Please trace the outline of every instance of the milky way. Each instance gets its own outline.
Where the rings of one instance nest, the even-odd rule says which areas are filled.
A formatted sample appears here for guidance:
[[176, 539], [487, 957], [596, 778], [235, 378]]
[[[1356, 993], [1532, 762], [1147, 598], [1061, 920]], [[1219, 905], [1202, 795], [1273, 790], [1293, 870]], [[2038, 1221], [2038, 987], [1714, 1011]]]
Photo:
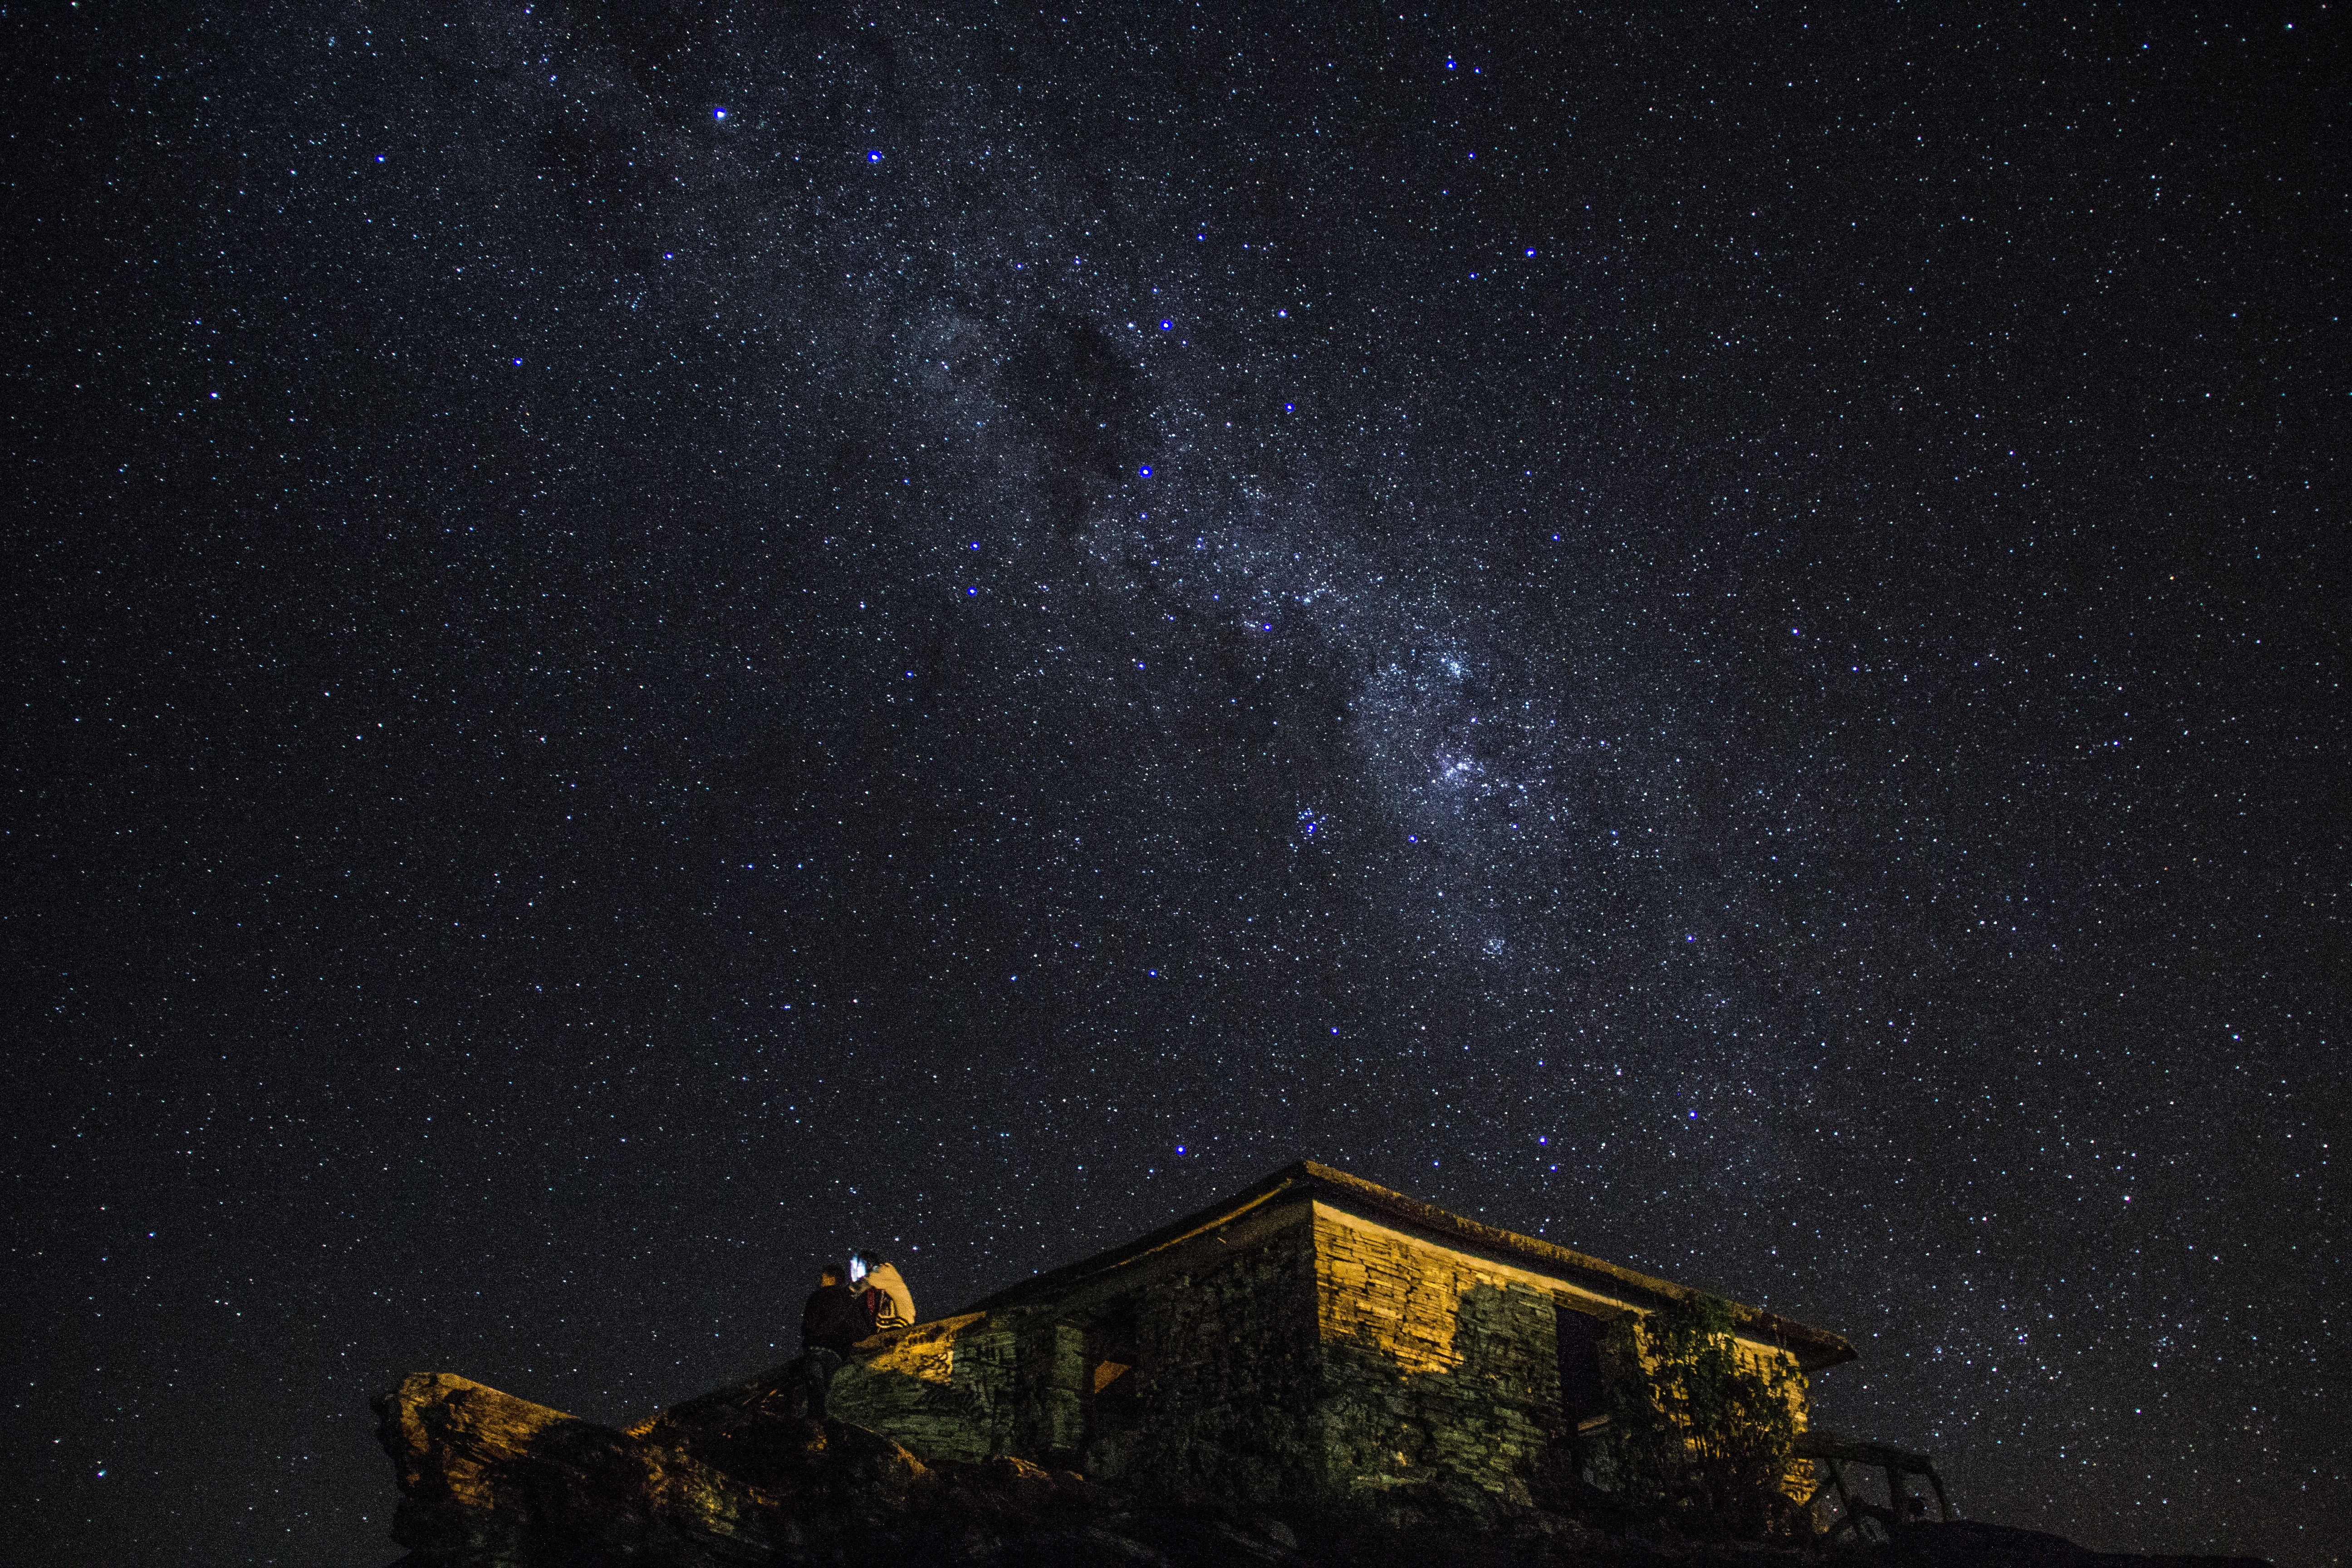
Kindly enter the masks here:
[[9, 1130], [12, 1537], [40, 1560], [385, 1561], [393, 1485], [365, 1402], [405, 1370], [441, 1369], [615, 1422], [783, 1358], [813, 1264], [860, 1243], [896, 1251], [928, 1310], [1126, 1238], [1299, 1157], [1845, 1332], [1863, 1357], [1816, 1380], [1822, 1421], [1938, 1456], [1967, 1512], [2104, 1546], [2332, 1562], [2347, 1507], [2332, 1142], [2343, 1137], [2344, 655], [2342, 24], [2327, 10], [2143, 19], [1810, 13], [1452, 24], [1418, 14], [659, 6], [549, 5], [8, 18], [16, 647], [8, 941], [20, 1068]]

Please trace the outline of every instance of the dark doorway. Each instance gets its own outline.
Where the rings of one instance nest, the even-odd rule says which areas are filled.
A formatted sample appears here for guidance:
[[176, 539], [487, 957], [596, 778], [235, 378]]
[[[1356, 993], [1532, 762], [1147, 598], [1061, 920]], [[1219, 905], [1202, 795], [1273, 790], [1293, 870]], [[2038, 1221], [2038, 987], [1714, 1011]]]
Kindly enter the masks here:
[[1129, 1300], [1117, 1302], [1087, 1331], [1080, 1395], [1086, 1411], [1089, 1468], [1118, 1469], [1126, 1447], [1142, 1426], [1141, 1373], [1134, 1301]]
[[1568, 1307], [1556, 1308], [1556, 1327], [1559, 1381], [1564, 1415], [1570, 1426], [1606, 1413], [1607, 1405], [1602, 1377], [1601, 1344], [1604, 1330], [1601, 1320]]

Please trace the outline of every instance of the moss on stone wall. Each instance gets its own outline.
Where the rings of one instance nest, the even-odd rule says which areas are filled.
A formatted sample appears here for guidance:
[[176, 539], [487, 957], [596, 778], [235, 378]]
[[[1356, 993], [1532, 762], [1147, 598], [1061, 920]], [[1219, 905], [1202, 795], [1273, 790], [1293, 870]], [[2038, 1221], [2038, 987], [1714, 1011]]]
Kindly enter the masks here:
[[1675, 1517], [1685, 1526], [1746, 1537], [1786, 1526], [1794, 1506], [1788, 1489], [1794, 1467], [1790, 1447], [1801, 1423], [1804, 1383], [1792, 1357], [1743, 1344], [1734, 1337], [1728, 1303], [1698, 1296], [1671, 1304], [1643, 1319], [1636, 1332], [1640, 1345], [1615, 1385], [1610, 1447], [1619, 1479], [1629, 1498]]

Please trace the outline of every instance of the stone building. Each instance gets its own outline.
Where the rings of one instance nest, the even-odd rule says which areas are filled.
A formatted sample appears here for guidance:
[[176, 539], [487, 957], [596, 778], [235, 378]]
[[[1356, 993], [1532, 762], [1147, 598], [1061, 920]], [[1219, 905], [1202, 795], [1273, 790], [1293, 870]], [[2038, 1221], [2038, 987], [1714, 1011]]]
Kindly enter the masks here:
[[[1120, 1247], [1015, 1285], [954, 1316], [876, 1337], [834, 1383], [832, 1413], [894, 1438], [925, 1459], [973, 1459], [1005, 1454], [1113, 1479], [1147, 1477], [1247, 1498], [1344, 1503], [1406, 1487], [1460, 1500], [1526, 1503], [1577, 1456], [1577, 1432], [1602, 1417], [1610, 1382], [1633, 1351], [1632, 1322], [1690, 1289], [1453, 1215], [1309, 1161], [1284, 1169], [1220, 1204]], [[1739, 1348], [1754, 1357], [1787, 1355], [1809, 1373], [1854, 1358], [1842, 1336], [1734, 1302]]]

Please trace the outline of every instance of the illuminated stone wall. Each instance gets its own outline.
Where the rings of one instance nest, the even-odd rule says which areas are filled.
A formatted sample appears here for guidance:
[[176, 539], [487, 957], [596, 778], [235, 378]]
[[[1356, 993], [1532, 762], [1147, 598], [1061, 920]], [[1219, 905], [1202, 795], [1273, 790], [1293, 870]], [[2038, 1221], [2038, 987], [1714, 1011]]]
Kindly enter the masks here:
[[[1560, 1394], [1559, 1310], [1586, 1313], [1601, 1326], [1601, 1379], [1612, 1385], [1630, 1371], [1640, 1310], [1627, 1302], [1529, 1269], [1461, 1252], [1318, 1202], [1314, 1223], [1318, 1331], [1324, 1366], [1318, 1413], [1328, 1456], [1324, 1469], [1328, 1491], [1361, 1498], [1423, 1489], [1465, 1503], [1486, 1498], [1524, 1505], [1549, 1482], [1578, 1471], [1582, 1462]], [[1742, 1339], [1738, 1349], [1751, 1362], [1781, 1352]], [[1802, 1379], [1792, 1391], [1801, 1428], [1804, 1419]]]
[[1465, 1256], [1318, 1204], [1315, 1214], [1318, 1330], [1324, 1362], [1321, 1421], [1330, 1489], [1360, 1497], [1402, 1488], [1474, 1500], [1481, 1494], [1521, 1504], [1562, 1435], [1555, 1314], [1560, 1286], [1528, 1271]]
[[922, 1458], [972, 1458], [1004, 1453], [1100, 1476], [1211, 1488], [1258, 1499], [1298, 1490], [1323, 1459], [1308, 1415], [1316, 1392], [1315, 1279], [1308, 1207], [1299, 1205], [1251, 1215], [1071, 1287], [1055, 1299], [952, 1319], [884, 1336], [835, 1377], [830, 1413], [894, 1438]]
[[924, 1458], [972, 1458], [1005, 1453], [1097, 1476], [1263, 1500], [1279, 1496], [1371, 1505], [1423, 1497], [1528, 1504], [1580, 1458], [1562, 1404], [1558, 1312], [1583, 1312], [1603, 1325], [1603, 1378], [1634, 1354], [1636, 1307], [1583, 1286], [1450, 1247], [1315, 1201], [1268, 1206], [1203, 1228], [1038, 1300], [900, 1331], [840, 1373], [831, 1400], [835, 1415], [891, 1436]]

